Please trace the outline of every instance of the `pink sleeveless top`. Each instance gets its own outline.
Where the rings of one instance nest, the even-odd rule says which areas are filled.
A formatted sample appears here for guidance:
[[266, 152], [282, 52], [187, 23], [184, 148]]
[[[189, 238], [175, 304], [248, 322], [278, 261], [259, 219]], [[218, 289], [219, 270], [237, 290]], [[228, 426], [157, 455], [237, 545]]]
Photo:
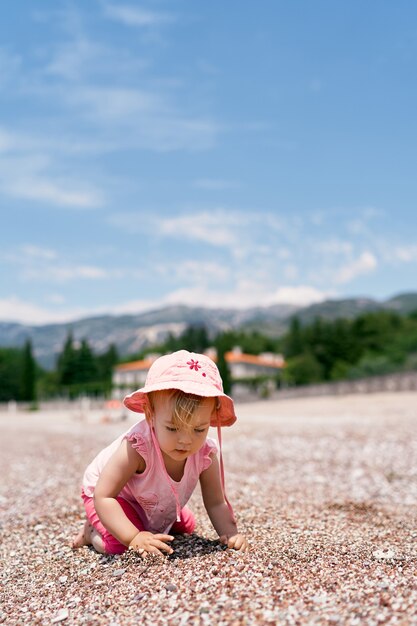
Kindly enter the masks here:
[[147, 530], [154, 533], [167, 533], [176, 519], [176, 502], [172, 487], [173, 485], [178, 496], [181, 508], [188, 502], [197, 484], [200, 474], [211, 465], [212, 460], [211, 455], [217, 451], [217, 442], [209, 437], [200, 450], [186, 459], [183, 478], [179, 482], [175, 481], [164, 472], [159, 462], [151, 436], [150, 428], [145, 418], [134, 425], [111, 444], [100, 452], [86, 469], [83, 479], [83, 489], [86, 496], [93, 497], [94, 489], [103, 468], [124, 439], [128, 440], [144, 460], [146, 465], [145, 472], [133, 475], [118, 494], [130, 503], [137, 512]]

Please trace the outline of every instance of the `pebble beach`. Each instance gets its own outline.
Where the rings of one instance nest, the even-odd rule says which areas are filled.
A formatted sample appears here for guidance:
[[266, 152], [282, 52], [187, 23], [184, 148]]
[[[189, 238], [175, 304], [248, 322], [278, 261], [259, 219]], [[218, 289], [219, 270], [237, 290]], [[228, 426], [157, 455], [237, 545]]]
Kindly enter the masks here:
[[189, 504], [198, 519], [195, 534], [174, 539], [172, 557], [141, 557], [130, 551], [120, 556], [102, 556], [87, 546], [73, 552], [69, 544], [83, 522], [83, 509], [79, 494], [82, 473], [95, 454], [138, 419], [131, 413], [124, 422], [110, 422], [102, 412], [58, 411], [0, 413], [0, 512], [1, 558], [0, 623], [8, 626], [64, 624], [123, 626], [138, 625], [240, 625], [274, 624], [291, 625], [318, 624], [373, 626], [380, 624], [417, 625], [417, 391], [268, 401], [237, 405], [238, 424], [222, 431], [227, 493], [234, 507], [240, 531], [247, 535], [252, 549], [244, 555], [220, 546], [196, 491]]

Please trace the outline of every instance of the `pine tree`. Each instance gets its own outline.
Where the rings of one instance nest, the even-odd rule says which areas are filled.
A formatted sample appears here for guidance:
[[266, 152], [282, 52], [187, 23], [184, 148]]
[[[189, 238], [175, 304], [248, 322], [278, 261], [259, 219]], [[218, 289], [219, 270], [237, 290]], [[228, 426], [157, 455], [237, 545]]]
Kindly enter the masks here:
[[80, 347], [76, 352], [76, 369], [74, 378], [74, 382], [81, 384], [95, 382], [97, 382], [98, 376], [98, 370], [96, 361], [92, 351], [86, 339], [83, 339]]
[[58, 358], [57, 365], [58, 382], [60, 385], [67, 386], [72, 384], [75, 382], [77, 362], [76, 364], [77, 356], [73, 344], [73, 339], [72, 332], [69, 331], [62, 351]]
[[112, 376], [113, 368], [117, 363], [119, 359], [118, 354], [117, 348], [114, 344], [110, 344], [107, 350], [97, 358], [97, 362], [99, 371], [99, 376], [100, 380], [107, 383], [111, 382]]
[[289, 330], [284, 340], [284, 352], [286, 357], [289, 358], [302, 354], [305, 348], [303, 344], [303, 340], [301, 326], [299, 318], [295, 316], [296, 317], [292, 317]]
[[34, 402], [36, 399], [36, 364], [32, 352], [32, 345], [30, 339], [25, 342], [22, 357], [21, 393], [21, 400], [29, 402]]
[[209, 341], [207, 331], [204, 325], [200, 324], [196, 324], [192, 325], [189, 325], [184, 331], [180, 337], [180, 346], [192, 352], [203, 353], [207, 349], [209, 345]]
[[22, 355], [22, 350], [15, 348], [0, 348], [0, 402], [6, 402], [12, 400], [17, 401], [21, 399], [21, 387]]
[[230, 371], [225, 357], [225, 348], [220, 342], [217, 346], [217, 366], [219, 370], [223, 383], [223, 389], [226, 394], [230, 394], [232, 389], [232, 383]]

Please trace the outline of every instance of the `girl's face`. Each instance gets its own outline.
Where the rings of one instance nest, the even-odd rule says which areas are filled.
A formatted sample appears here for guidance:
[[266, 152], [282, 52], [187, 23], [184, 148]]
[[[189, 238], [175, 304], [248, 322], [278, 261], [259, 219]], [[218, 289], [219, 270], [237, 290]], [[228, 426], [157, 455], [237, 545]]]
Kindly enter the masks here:
[[195, 411], [189, 424], [189, 429], [175, 427], [172, 421], [172, 401], [168, 401], [162, 397], [156, 397], [154, 400], [153, 423], [157, 439], [162, 452], [174, 460], [179, 461], [184, 460], [191, 455], [197, 452], [205, 442], [210, 424], [210, 420], [215, 407], [215, 398], [206, 398]]

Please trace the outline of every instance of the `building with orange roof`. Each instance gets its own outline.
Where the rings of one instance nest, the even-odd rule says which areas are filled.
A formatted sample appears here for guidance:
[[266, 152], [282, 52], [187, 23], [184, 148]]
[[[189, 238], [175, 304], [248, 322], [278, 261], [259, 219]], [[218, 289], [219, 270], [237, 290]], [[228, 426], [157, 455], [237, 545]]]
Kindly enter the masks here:
[[[240, 386], [246, 382], [261, 380], [276, 381], [285, 364], [283, 356], [278, 354], [264, 353], [257, 355], [245, 354], [238, 346], [231, 351], [225, 353], [225, 360], [228, 365], [232, 382]], [[149, 354], [145, 359], [119, 364], [113, 369], [113, 397], [121, 399], [127, 394], [145, 385], [147, 373], [152, 364], [160, 354]], [[217, 354], [215, 348], [209, 348], [205, 353], [216, 362]]]
[[149, 369], [154, 361], [158, 358], [159, 354], [150, 354], [144, 359], [120, 364], [114, 367], [112, 378], [113, 389], [118, 391], [118, 393], [112, 395], [115, 397], [124, 397], [125, 394], [144, 386]]
[[232, 380], [246, 379], [262, 377], [268, 377], [275, 378], [277, 374], [281, 371], [285, 364], [283, 356], [278, 354], [268, 353], [262, 353], [259, 355], [246, 354], [242, 352], [240, 348], [236, 347], [232, 351], [225, 353], [225, 359], [229, 367]]

